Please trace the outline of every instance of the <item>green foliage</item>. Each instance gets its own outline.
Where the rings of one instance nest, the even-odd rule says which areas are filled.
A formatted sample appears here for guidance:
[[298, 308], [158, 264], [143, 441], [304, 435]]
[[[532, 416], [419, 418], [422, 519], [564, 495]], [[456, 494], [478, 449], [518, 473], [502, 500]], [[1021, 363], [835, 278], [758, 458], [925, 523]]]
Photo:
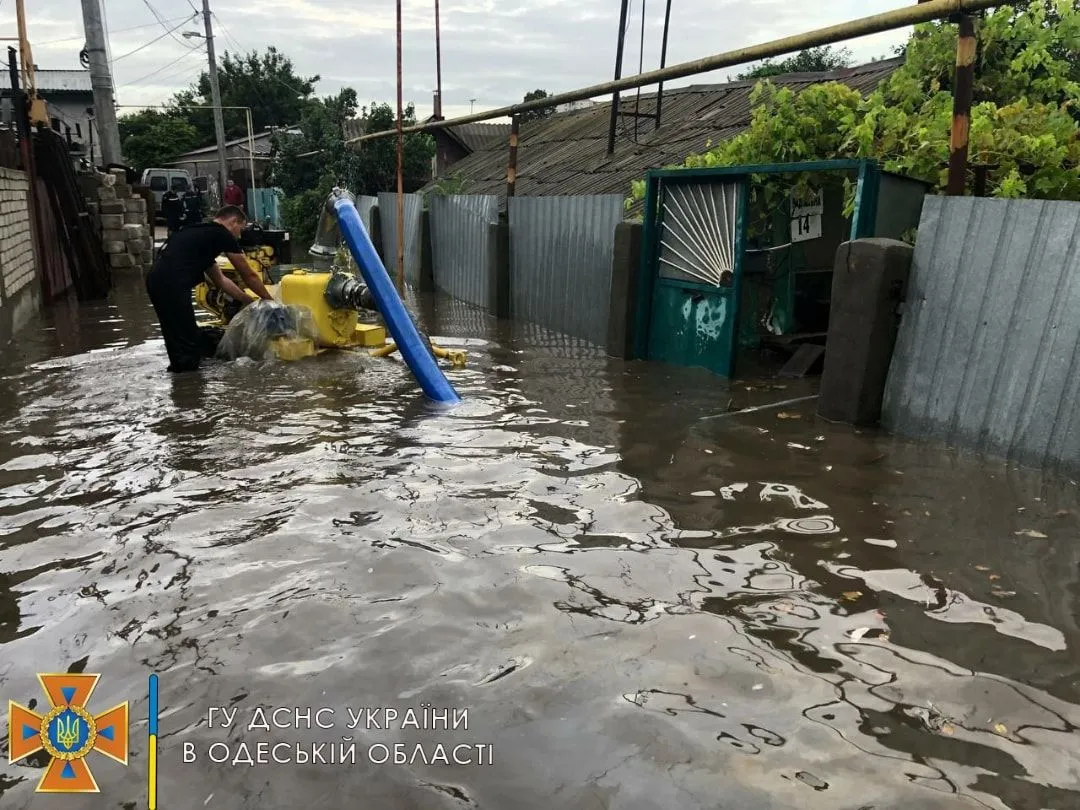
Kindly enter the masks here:
[[[754, 88], [752, 124], [745, 132], [698, 155], [690, 155], [681, 165], [689, 167], [771, 163], [838, 158], [874, 158], [886, 169], [943, 186], [947, 177], [957, 34], [954, 24], [934, 23], [917, 26], [905, 47], [906, 61], [887, 81], [865, 98], [839, 82], [813, 86], [799, 93], [763, 81]], [[1072, 0], [1049, 0], [989, 11], [977, 24], [979, 44], [970, 128], [969, 161], [997, 166], [988, 175], [988, 193], [994, 196], [1080, 200], [1080, 4]], [[644, 181], [633, 182], [628, 208], [644, 196]]]
[[[343, 132], [344, 123], [353, 118], [356, 111], [356, 94], [350, 87], [335, 96], [315, 101], [308, 106], [297, 128], [303, 134], [292, 134], [286, 131], [274, 132], [270, 182], [282, 189], [284, 196], [282, 212], [285, 224], [300, 244], [306, 244], [314, 239], [321, 208], [333, 186], [345, 187], [355, 195], [371, 195], [396, 189], [396, 141], [391, 138], [351, 145], [346, 145]], [[404, 136], [403, 175], [405, 192], [413, 192], [427, 182], [435, 146], [430, 136], [414, 133]], [[396, 116], [389, 104], [374, 104], [360, 112], [367, 131], [381, 131], [395, 128]], [[410, 104], [404, 112], [403, 126], [416, 124], [414, 107]]]
[[198, 146], [200, 139], [195, 128], [175, 109], [158, 110], [146, 109], [118, 118], [118, 125], [122, 153], [126, 161], [140, 172], [148, 168], [159, 167], [165, 162]]
[[791, 73], [825, 72], [849, 66], [852, 58], [851, 52], [846, 48], [834, 51], [831, 45], [803, 50], [792, 56], [777, 62], [767, 59], [756, 68], [737, 74], [736, 79], [741, 81], [756, 78], [764, 78]]
[[[318, 75], [303, 77], [296, 74], [291, 60], [272, 45], [262, 55], [256, 51], [239, 56], [225, 52], [218, 66], [219, 84], [222, 107], [251, 107], [253, 133], [259, 133], [271, 126], [289, 126], [297, 123], [311, 103]], [[200, 147], [216, 143], [212, 109], [193, 109], [212, 104], [212, 96], [208, 72], [204, 71], [192, 87], [176, 95], [173, 101], [199, 133]], [[246, 111], [224, 109], [222, 113], [226, 140], [247, 136]]]
[[[555, 107], [546, 107], [528, 111], [519, 114], [519, 122], [524, 123], [530, 121], [541, 120], [552, 115], [555, 111]], [[525, 94], [523, 98], [523, 102], [528, 102], [548, 98], [550, 94], [546, 91], [542, 89], [536, 89]]]
[[452, 172], [441, 177], [426, 191], [426, 196], [443, 196], [467, 194], [471, 184], [469, 180], [463, 177], [460, 172]]

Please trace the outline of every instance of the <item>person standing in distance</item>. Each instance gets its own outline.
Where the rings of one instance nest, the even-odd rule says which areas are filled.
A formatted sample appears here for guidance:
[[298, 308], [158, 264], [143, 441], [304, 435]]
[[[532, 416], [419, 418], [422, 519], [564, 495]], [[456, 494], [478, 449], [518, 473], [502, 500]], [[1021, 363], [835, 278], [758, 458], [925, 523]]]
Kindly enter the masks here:
[[259, 276], [248, 263], [237, 241], [247, 219], [241, 209], [227, 205], [219, 210], [212, 221], [186, 226], [172, 236], [160, 253], [146, 280], [146, 288], [160, 324], [170, 363], [168, 370], [174, 373], [198, 370], [203, 358], [212, 357], [217, 343], [197, 326], [191, 291], [208, 276], [211, 282], [242, 305], [250, 303], [251, 297], [224, 276], [216, 261], [217, 256], [224, 253], [252, 291], [263, 300], [274, 300]]
[[232, 179], [228, 179], [226, 185], [223, 197], [226, 204], [235, 206], [240, 208], [244, 208], [244, 192]]

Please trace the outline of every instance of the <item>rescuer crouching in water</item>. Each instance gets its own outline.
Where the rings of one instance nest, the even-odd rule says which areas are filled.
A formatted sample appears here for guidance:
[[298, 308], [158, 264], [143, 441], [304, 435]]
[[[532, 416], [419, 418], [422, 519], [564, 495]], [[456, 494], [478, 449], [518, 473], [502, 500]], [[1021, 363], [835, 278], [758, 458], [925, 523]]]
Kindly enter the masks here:
[[234, 283], [224, 276], [216, 261], [217, 256], [224, 253], [252, 291], [264, 300], [274, 300], [259, 276], [249, 265], [237, 240], [248, 219], [241, 208], [227, 204], [219, 210], [212, 221], [190, 225], [172, 235], [160, 252], [146, 280], [146, 288], [159, 321], [170, 363], [168, 370], [175, 373], [198, 370], [202, 359], [213, 356], [220, 333], [203, 330], [197, 325], [191, 291], [208, 276], [211, 282], [243, 306], [253, 300]]

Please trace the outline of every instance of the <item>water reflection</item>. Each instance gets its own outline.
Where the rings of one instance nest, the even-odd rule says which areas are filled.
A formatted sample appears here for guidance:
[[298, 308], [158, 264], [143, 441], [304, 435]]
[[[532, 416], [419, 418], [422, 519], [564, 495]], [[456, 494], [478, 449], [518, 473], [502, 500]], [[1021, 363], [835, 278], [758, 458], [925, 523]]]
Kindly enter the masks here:
[[[821, 424], [806, 410], [702, 421], [701, 415], [803, 393], [806, 383], [721, 384], [705, 373], [612, 361], [570, 339], [492, 321], [462, 305], [420, 301], [424, 326], [448, 345], [470, 339], [470, 366], [453, 378], [467, 401], [449, 412], [428, 408], [399, 363], [339, 354], [297, 364], [214, 363], [194, 375], [164, 375], [161, 346], [138, 298], [132, 297], [75, 312], [77, 339], [40, 332], [2, 366], [0, 452], [0, 686], [17, 702], [35, 698], [36, 671], [78, 666], [104, 674], [96, 701], [132, 700], [133, 765], [95, 770], [112, 803], [143, 802], [145, 676], [152, 669], [162, 676], [161, 792], [175, 807], [351, 805], [360, 791], [377, 807], [714, 808], [719, 799], [738, 808], [1073, 807], [1080, 795], [1075, 763], [1077, 699], [1075, 485]], [[469, 742], [494, 746], [494, 767], [359, 761], [348, 768], [298, 764], [249, 767], [182, 760], [182, 746], [260, 739], [339, 743], [346, 735], [359, 745]], [[420, 705], [468, 707], [470, 728], [452, 733], [404, 728], [273, 730], [268, 737], [207, 726], [207, 708], [271, 706], [400, 707]], [[0, 767], [4, 806], [30, 807], [42, 762]], [[70, 797], [71, 807], [101, 807], [98, 797]]]

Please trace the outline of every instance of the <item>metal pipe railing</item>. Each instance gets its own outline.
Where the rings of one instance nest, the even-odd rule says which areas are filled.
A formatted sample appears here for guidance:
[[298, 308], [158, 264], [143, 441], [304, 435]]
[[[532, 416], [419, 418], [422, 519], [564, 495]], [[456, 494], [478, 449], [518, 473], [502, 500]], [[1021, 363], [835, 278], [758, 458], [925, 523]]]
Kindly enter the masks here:
[[[920, 3], [757, 45], [721, 53], [695, 60], [527, 102], [523, 102], [480, 113], [405, 127], [402, 133], [414, 133], [507, 117], [534, 110], [542, 109], [613, 93], [770, 58], [877, 33], [893, 30], [971, 12], [1014, 4], [1016, 0], [928, 0]], [[362, 135], [349, 139], [345, 143], [359, 143], [398, 135], [397, 128]]]

